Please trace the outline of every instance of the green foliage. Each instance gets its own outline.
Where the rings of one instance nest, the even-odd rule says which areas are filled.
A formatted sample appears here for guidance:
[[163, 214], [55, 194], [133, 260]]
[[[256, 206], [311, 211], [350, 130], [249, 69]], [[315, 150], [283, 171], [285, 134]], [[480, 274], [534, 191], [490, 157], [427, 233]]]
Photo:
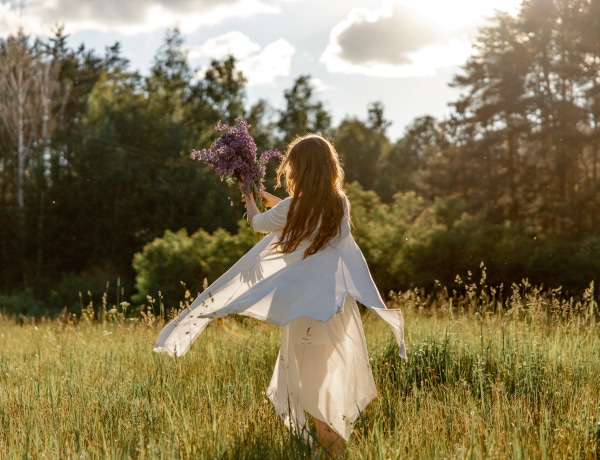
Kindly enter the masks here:
[[[382, 198], [386, 202], [390, 202], [395, 194], [399, 192], [417, 191], [425, 197], [432, 200], [438, 196], [445, 196], [445, 192], [437, 193], [439, 189], [445, 190], [445, 184], [440, 180], [439, 171], [429, 166], [430, 160], [436, 160], [443, 152], [447, 153], [450, 142], [446, 139], [447, 133], [443, 123], [430, 116], [416, 118], [407, 128], [402, 138], [383, 151], [378, 161], [377, 168], [378, 174], [374, 184], [374, 189]], [[436, 175], [435, 179], [430, 181], [432, 175]]]
[[[104, 304], [118, 305], [123, 301], [128, 301], [133, 291], [133, 286], [128, 283], [123, 283], [120, 278], [113, 279], [114, 267], [105, 267], [102, 269], [98, 268], [93, 271], [89, 270], [76, 273], [63, 273], [61, 279], [51, 286], [45, 305], [53, 306], [55, 310], [60, 307], [61, 313], [79, 313], [85, 306], [97, 310]], [[57, 311], [50, 311], [55, 315]], [[45, 314], [51, 313], [47, 311]]]
[[381, 172], [378, 166], [379, 159], [387, 153], [391, 145], [385, 134], [385, 121], [381, 112], [374, 120], [364, 122], [356, 118], [347, 118], [343, 120], [334, 132], [334, 138], [335, 146], [339, 153], [344, 170], [346, 181], [351, 182], [359, 182], [364, 188], [372, 190]]
[[533, 283], [543, 283], [548, 286], [562, 286], [575, 292], [582, 292], [586, 284], [586, 280], [597, 280], [600, 272], [600, 250], [598, 238], [592, 237], [580, 242], [567, 241], [559, 238], [549, 238], [542, 242], [532, 256], [526, 269], [535, 275], [531, 277]]
[[382, 203], [379, 197], [373, 191], [364, 191], [359, 184], [353, 183], [348, 188], [348, 195], [352, 208], [353, 234], [359, 246], [363, 251], [377, 285], [383, 292], [411, 285], [412, 281], [413, 270], [407, 257], [415, 248], [427, 241], [427, 235], [434, 231], [437, 224], [432, 221], [430, 213], [424, 200], [412, 192], [397, 195], [391, 204]]
[[167, 308], [178, 308], [178, 299], [183, 298], [186, 289], [193, 295], [201, 291], [205, 279], [211, 283], [222, 274], [258, 241], [246, 222], [242, 220], [238, 224], [238, 232], [234, 235], [220, 228], [211, 234], [201, 229], [191, 235], [184, 229], [174, 232], [167, 230], [162, 238], [157, 238], [145, 245], [141, 252], [134, 254], [133, 266], [136, 271], [136, 284], [137, 294], [133, 296], [134, 302], [143, 303], [147, 296], [160, 297]]
[[433, 288], [437, 281], [450, 286], [456, 277], [478, 269], [482, 263], [487, 267], [489, 282], [495, 285], [513, 283], [528, 277], [532, 282], [553, 288], [562, 287], [574, 293], [581, 293], [590, 282], [596, 279], [600, 272], [599, 241], [593, 237], [580, 242], [561, 239], [531, 236], [521, 227], [507, 222], [502, 224], [490, 223], [483, 214], [473, 215], [464, 212], [462, 201], [448, 201], [440, 199], [431, 204], [413, 192], [395, 194], [392, 203], [383, 203], [374, 192], [365, 190], [356, 183], [348, 186], [348, 195], [352, 205], [353, 233], [358, 245], [363, 251], [377, 285], [383, 292], [414, 287]]
[[9, 315], [15, 317], [25, 318], [30, 317], [37, 317], [48, 314], [45, 303], [35, 296], [35, 294], [32, 289], [25, 289], [25, 290], [8, 295], [0, 295], [0, 312], [5, 315]]

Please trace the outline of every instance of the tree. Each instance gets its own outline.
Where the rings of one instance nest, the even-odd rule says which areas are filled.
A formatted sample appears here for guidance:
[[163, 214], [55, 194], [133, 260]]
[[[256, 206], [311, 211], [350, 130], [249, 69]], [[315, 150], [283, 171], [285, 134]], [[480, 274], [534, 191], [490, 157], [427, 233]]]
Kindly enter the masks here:
[[368, 105], [368, 117], [366, 123], [354, 117], [345, 118], [335, 131], [334, 140], [342, 161], [347, 183], [358, 182], [367, 190], [372, 190], [380, 177], [380, 170], [377, 163], [381, 157], [386, 156], [390, 147], [390, 143], [385, 133], [390, 124], [384, 117], [382, 103], [376, 102]]
[[437, 183], [431, 183], [426, 179], [427, 184], [423, 186], [423, 178], [436, 171], [433, 164], [448, 148], [449, 142], [446, 137], [444, 125], [431, 116], [426, 116], [415, 119], [406, 129], [404, 135], [385, 152], [379, 159], [377, 166], [379, 173], [374, 189], [381, 196], [384, 201], [389, 201], [397, 192], [420, 191], [425, 197], [434, 198], [437, 194], [434, 187]]
[[586, 0], [529, 0], [524, 2], [517, 18], [501, 13], [497, 14], [492, 25], [482, 30], [475, 45], [476, 52], [463, 68], [463, 73], [455, 78], [454, 85], [467, 90], [455, 104], [456, 111], [450, 122], [453, 137], [453, 162], [460, 164], [460, 180], [448, 194], [459, 194], [476, 211], [484, 210], [493, 221], [524, 221], [531, 233], [557, 232], [578, 238], [593, 231], [588, 214], [598, 212], [598, 185], [593, 172], [597, 167], [596, 117], [592, 111], [594, 90], [598, 85], [596, 78], [600, 71], [599, 48], [583, 44], [594, 28], [588, 25], [598, 21], [598, 7]]
[[193, 118], [204, 134], [209, 131], [206, 129], [210, 126], [210, 132], [217, 121], [220, 120], [228, 124], [234, 123], [235, 119], [245, 117], [245, 101], [246, 95], [245, 91], [246, 79], [240, 70], [236, 70], [236, 60], [232, 55], [221, 61], [214, 59], [206, 70], [202, 79], [196, 82], [192, 89], [192, 99], [193, 105], [192, 112]]
[[282, 135], [282, 140], [284, 144], [288, 143], [294, 138], [299, 135], [303, 135], [307, 133], [319, 133], [327, 135], [331, 124], [331, 115], [326, 111], [322, 102], [315, 99], [314, 88], [311, 82], [311, 77], [307, 75], [303, 75], [296, 79], [292, 88], [284, 92], [286, 103], [286, 109], [279, 111], [279, 115], [277, 125]]
[[529, 57], [524, 43], [526, 39], [524, 32], [518, 27], [517, 19], [505, 13], [499, 13], [495, 19], [495, 25], [482, 29], [475, 45], [476, 53], [464, 67], [465, 74], [454, 77], [454, 86], [468, 88], [468, 92], [454, 104], [457, 110], [454, 121], [456, 143], [460, 148], [460, 167], [465, 169], [462, 197], [479, 209], [486, 208], [503, 219], [517, 219], [521, 217], [523, 196], [517, 192], [526, 167], [518, 153], [522, 138], [531, 131], [525, 111], [524, 86], [529, 64]]
[[[0, 43], [0, 119], [4, 141], [4, 147], [0, 156], [0, 174], [2, 210], [1, 215], [3, 223], [1, 250], [13, 272], [21, 275], [20, 282], [26, 282], [25, 267], [37, 267], [37, 272], [41, 272], [42, 256], [42, 237], [50, 174], [51, 140], [58, 118], [63, 112], [66, 95], [59, 82], [60, 60], [52, 48], [37, 40], [30, 44], [30, 38], [20, 29], [15, 36], [10, 36]], [[13, 265], [9, 262], [14, 256], [18, 262]], [[8, 243], [12, 248], [4, 246]]]
[[[34, 146], [45, 146], [49, 143], [54, 119], [51, 105], [53, 98], [58, 91], [58, 66], [51, 54], [44, 50], [39, 40], [29, 45], [30, 38], [20, 29], [15, 37], [9, 36], [6, 41], [0, 43], [0, 118], [16, 152], [16, 188], [15, 195], [20, 219], [24, 219], [25, 202], [24, 198], [26, 171]], [[6, 163], [12, 163], [10, 159], [6, 157]]]
[[88, 207], [90, 177], [85, 175], [83, 165], [89, 132], [85, 121], [88, 108], [89, 95], [100, 77], [108, 69], [126, 65], [126, 60], [120, 57], [120, 49], [118, 43], [108, 48], [104, 57], [92, 50], [88, 50], [82, 45], [75, 49], [67, 48], [66, 37], [60, 27], [47, 46], [60, 64], [58, 78], [61, 96], [56, 101], [59, 108], [51, 141], [49, 154], [46, 158], [47, 187], [44, 192], [45, 200], [38, 199], [32, 201], [39, 203], [44, 217], [43, 229], [39, 233], [38, 244], [43, 252], [43, 262], [35, 277], [37, 293], [46, 297], [48, 289], [54, 289], [59, 279], [67, 272], [81, 272], [98, 261], [94, 256], [93, 238], [88, 237], [96, 230], [92, 220], [94, 209]]

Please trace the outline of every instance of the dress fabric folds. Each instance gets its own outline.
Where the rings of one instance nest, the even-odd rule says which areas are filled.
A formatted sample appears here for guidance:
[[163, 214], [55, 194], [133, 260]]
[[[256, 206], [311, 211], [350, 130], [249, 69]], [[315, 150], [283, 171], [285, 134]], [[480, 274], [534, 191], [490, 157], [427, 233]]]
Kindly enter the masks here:
[[282, 328], [282, 342], [271, 382], [267, 391], [267, 395], [274, 405], [277, 413], [291, 429], [301, 434], [306, 424], [304, 411], [319, 419], [327, 422], [331, 428], [347, 440], [350, 435], [354, 422], [367, 405], [378, 395], [370, 367], [360, 315], [356, 302], [351, 296], [347, 296], [342, 311], [325, 323], [310, 318], [300, 317]]
[[304, 242], [292, 253], [283, 254], [277, 251], [276, 245], [284, 225], [291, 198], [287, 198], [270, 210], [254, 217], [253, 226], [256, 231], [272, 232], [261, 240], [225, 273], [196, 298], [192, 304], [162, 330], [155, 343], [154, 351], [180, 356], [187, 352], [193, 342], [213, 319], [232, 314], [245, 315], [282, 327], [282, 343], [272, 379], [267, 392], [277, 412], [291, 428], [300, 433], [305, 427], [304, 411], [325, 422], [347, 441], [357, 416], [377, 394], [370, 367], [357, 301], [389, 324], [400, 347], [400, 356], [406, 358], [401, 310], [387, 309], [372, 279], [363, 256], [350, 233], [349, 213], [344, 217], [339, 235], [320, 251], [305, 258], [304, 252], [310, 242]]

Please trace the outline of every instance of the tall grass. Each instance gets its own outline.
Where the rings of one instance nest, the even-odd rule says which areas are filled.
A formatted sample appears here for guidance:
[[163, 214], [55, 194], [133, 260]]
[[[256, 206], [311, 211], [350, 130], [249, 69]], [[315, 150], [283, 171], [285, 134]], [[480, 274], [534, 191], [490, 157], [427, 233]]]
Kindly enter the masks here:
[[[390, 304], [404, 308], [409, 362], [399, 359], [398, 349], [384, 323], [365, 313], [364, 321], [373, 369], [380, 395], [360, 417], [348, 448], [348, 459], [437, 458], [600, 458], [600, 331], [593, 284], [582, 299], [562, 298], [559, 290], [543, 291], [524, 282], [506, 289], [485, 286], [485, 270], [478, 281], [459, 281], [456, 293], [439, 286], [435, 294], [427, 296], [415, 290], [394, 295]], [[176, 359], [150, 351], [162, 322], [149, 312], [135, 319], [127, 319], [120, 308], [96, 310], [85, 308], [81, 316], [34, 322], [0, 318], [0, 458], [179, 459], [261, 459], [320, 458], [320, 451], [293, 437], [278, 419], [264, 393], [269, 382], [279, 346], [279, 329], [248, 319], [229, 320], [223, 325], [212, 324], [186, 356]]]

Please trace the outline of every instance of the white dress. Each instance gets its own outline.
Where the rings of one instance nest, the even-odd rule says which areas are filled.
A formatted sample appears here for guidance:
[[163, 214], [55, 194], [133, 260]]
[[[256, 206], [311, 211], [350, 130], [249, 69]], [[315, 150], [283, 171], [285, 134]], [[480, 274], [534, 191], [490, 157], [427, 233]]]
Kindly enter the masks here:
[[339, 236], [315, 254], [305, 258], [304, 253], [310, 242], [303, 242], [293, 253], [281, 254], [275, 247], [286, 220], [291, 198], [287, 198], [270, 210], [253, 218], [253, 229], [259, 232], [272, 232], [260, 241], [223, 275], [198, 296], [192, 304], [163, 329], [156, 341], [154, 351], [167, 353], [173, 356], [182, 356], [198, 336], [214, 318], [235, 314], [250, 316], [282, 327], [282, 344], [267, 395], [286, 424], [299, 433], [306, 434], [305, 411], [326, 423], [347, 441], [355, 420], [377, 394], [369, 363], [362, 325], [356, 301], [360, 302], [390, 325], [400, 347], [400, 355], [406, 359], [402, 315], [399, 309], [387, 309], [374, 284], [363, 256], [351, 235], [348, 211], [344, 217]]

